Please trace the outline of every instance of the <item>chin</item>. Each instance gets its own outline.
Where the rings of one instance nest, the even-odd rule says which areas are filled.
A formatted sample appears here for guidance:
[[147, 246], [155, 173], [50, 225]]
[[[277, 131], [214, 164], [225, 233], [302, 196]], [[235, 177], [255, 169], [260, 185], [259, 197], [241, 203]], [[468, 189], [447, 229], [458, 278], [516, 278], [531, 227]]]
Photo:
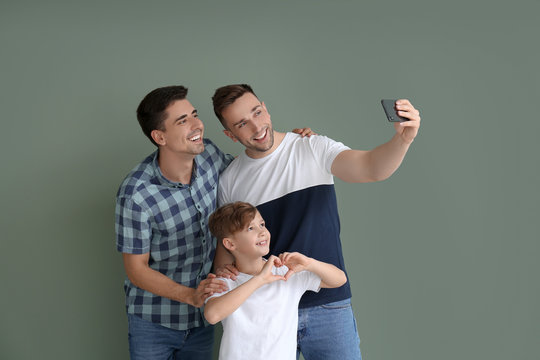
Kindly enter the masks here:
[[194, 149], [193, 153], [197, 154], [197, 155], [203, 152], [205, 148], [204, 145], [205, 144], [200, 144], [200, 146], [199, 146], [195, 149]]

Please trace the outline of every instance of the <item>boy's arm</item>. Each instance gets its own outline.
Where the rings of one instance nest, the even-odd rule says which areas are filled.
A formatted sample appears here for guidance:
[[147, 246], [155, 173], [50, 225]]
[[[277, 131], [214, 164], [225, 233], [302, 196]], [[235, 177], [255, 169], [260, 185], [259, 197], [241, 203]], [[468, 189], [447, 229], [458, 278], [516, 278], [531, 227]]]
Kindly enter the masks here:
[[263, 285], [279, 280], [284, 280], [286, 279], [282, 276], [272, 274], [272, 265], [280, 266], [281, 264], [280, 260], [275, 256], [271, 256], [266, 263], [260, 273], [241, 285], [229, 292], [219, 297], [210, 298], [207, 302], [204, 309], [204, 316], [209, 323], [214, 324], [224, 319], [238, 309], [246, 300], [250, 295]]
[[283, 253], [279, 255], [279, 257], [283, 264], [289, 268], [289, 270], [285, 276], [287, 280], [293, 273], [305, 270], [312, 272], [319, 276], [321, 280], [320, 288], [335, 288], [341, 286], [346, 283], [347, 278], [344, 272], [335, 266], [331, 264], [319, 261], [296, 252], [291, 253]]
[[157, 271], [152, 269], [148, 265], [149, 253], [143, 254], [131, 254], [123, 253], [124, 266], [129, 280], [136, 286], [157, 295], [194, 306], [199, 308], [203, 305], [205, 299], [215, 293], [226, 291], [228, 289], [226, 284], [222, 281], [215, 278], [215, 275], [211, 274], [206, 279], [201, 281], [197, 288], [193, 288], [185, 286], [174, 281], [168, 277]]
[[403, 99], [396, 101], [396, 107], [399, 115], [410, 120], [403, 122], [393, 124], [397, 132], [390, 141], [377, 147], [370, 151], [352, 150], [346, 150], [340, 153], [335, 159], [332, 164], [331, 170], [332, 174], [344, 181], [349, 182], [369, 182], [380, 181], [390, 177], [401, 164], [410, 145], [416, 136], [420, 125], [420, 118], [419, 113], [408, 100]]

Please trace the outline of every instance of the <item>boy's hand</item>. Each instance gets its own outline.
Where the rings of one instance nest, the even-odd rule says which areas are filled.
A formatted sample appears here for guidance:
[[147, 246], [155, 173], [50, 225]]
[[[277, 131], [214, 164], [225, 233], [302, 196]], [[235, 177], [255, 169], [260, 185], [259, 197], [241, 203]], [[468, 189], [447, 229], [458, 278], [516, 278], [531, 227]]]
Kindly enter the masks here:
[[317, 133], [313, 132], [311, 128], [307, 127], [308, 128], [296, 128], [292, 130], [293, 133], [298, 134], [302, 137], [306, 137], [305, 136], [309, 137], [313, 135], [318, 135]]
[[275, 275], [272, 272], [272, 267], [274, 266], [279, 267], [283, 265], [281, 261], [277, 256], [271, 255], [267, 261], [261, 271], [257, 276], [261, 279], [261, 281], [265, 284], [280, 280], [286, 280], [285, 276]]
[[218, 280], [214, 274], [210, 273], [206, 279], [201, 281], [197, 288], [193, 291], [192, 301], [190, 305], [192, 305], [198, 308], [204, 305], [204, 302], [207, 298], [215, 293], [220, 293], [229, 289], [227, 285], [223, 280]]
[[239, 273], [238, 269], [233, 265], [235, 264], [227, 264], [223, 266], [216, 269], [215, 272], [218, 277], [220, 277], [229, 279], [236, 280], [236, 277]]
[[289, 253], [286, 252], [279, 255], [279, 259], [281, 260], [282, 264], [288, 267], [289, 271], [285, 275], [286, 280], [294, 273], [306, 270], [311, 260], [310, 258], [304, 255], [297, 252]]

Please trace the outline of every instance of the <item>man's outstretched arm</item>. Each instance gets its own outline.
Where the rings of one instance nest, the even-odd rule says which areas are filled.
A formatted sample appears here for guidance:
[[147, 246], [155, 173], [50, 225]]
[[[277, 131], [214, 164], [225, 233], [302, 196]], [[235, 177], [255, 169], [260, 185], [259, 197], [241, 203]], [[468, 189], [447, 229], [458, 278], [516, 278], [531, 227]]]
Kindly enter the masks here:
[[368, 151], [356, 150], [346, 150], [340, 153], [334, 160], [331, 168], [332, 174], [344, 181], [349, 182], [369, 182], [380, 181], [388, 178], [395, 172], [402, 162], [408, 150], [410, 145], [414, 140], [418, 132], [420, 125], [420, 117], [419, 112], [407, 99], [401, 99], [396, 102], [396, 107], [399, 115], [410, 120], [394, 124], [396, 133], [390, 141]]

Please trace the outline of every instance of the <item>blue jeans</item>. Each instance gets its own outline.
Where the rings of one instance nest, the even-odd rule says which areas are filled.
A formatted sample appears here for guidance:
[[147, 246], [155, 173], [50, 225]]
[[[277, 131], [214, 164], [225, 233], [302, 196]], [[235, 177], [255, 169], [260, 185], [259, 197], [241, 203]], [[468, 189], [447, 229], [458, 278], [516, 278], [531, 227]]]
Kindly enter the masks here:
[[211, 360], [213, 351], [214, 327], [212, 326], [195, 328], [183, 331], [171, 329], [142, 319], [140, 317], [128, 314], [129, 332], [129, 344], [131, 360], [170, 360], [174, 359], [205, 360]]
[[360, 341], [352, 308], [350, 299], [344, 300], [313, 307], [299, 309], [299, 318], [297, 340], [298, 344], [297, 353], [298, 360], [300, 351], [306, 360], [327, 360], [331, 359], [348, 360], [361, 360]]

